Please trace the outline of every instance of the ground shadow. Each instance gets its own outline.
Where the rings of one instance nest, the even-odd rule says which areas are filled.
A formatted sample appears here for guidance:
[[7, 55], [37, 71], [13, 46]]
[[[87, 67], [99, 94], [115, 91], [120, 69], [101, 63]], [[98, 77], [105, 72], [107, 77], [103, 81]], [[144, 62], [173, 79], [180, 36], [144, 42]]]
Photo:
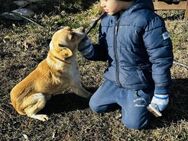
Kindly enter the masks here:
[[188, 79], [174, 79], [173, 81], [172, 92], [170, 96], [170, 102], [168, 107], [162, 114], [164, 115], [160, 118], [155, 118], [153, 115], [151, 118], [151, 124], [152, 122], [150, 129], [152, 128], [153, 129], [165, 127], [167, 127], [171, 126], [172, 123], [178, 123], [179, 121], [186, 120], [187, 122], [188, 118]]
[[[89, 99], [83, 98], [73, 93], [70, 93], [66, 92], [66, 93], [54, 96], [48, 101], [44, 109], [40, 111], [40, 113], [44, 113], [50, 115], [54, 113], [68, 112], [71, 111], [77, 110], [81, 110], [85, 109], [89, 107]], [[86, 89], [92, 93], [94, 93], [95, 92], [97, 88], [90, 88], [92, 87]]]
[[184, 16], [185, 16], [184, 12], [185, 14], [185, 10], [180, 10], [176, 12], [172, 11], [171, 14], [167, 13], [165, 13], [163, 14], [163, 18], [166, 22], [166, 20], [172, 21], [177, 20], [181, 20], [185, 18]]
[[[32, 10], [37, 13], [46, 13], [48, 14], [52, 12], [54, 13], [64, 11], [68, 13], [71, 13], [76, 14], [74, 13], [79, 12], [88, 9], [92, 4], [96, 2], [96, 0], [81, 0], [77, 1], [73, 0], [38, 0], [40, 1], [32, 2], [24, 6], [23, 8], [28, 8]], [[5, 1], [1, 2], [3, 0], [0, 0], [0, 1], [2, 4], [0, 6], [0, 13], [7, 12], [9, 12], [18, 8], [20, 8], [19, 6], [14, 3], [14, 1], [10, 0]]]
[[[42, 25], [41, 20], [44, 15], [62, 15], [61, 13], [75, 14], [76, 13], [87, 10], [88, 9], [92, 6], [92, 4], [96, 2], [96, 0], [89, 0], [91, 1], [85, 0], [81, 0], [77, 1], [73, 0], [41, 0], [43, 1], [35, 2], [32, 3], [22, 8], [26, 8], [31, 10], [36, 14], [33, 16], [28, 18], [30, 19], [37, 22], [37, 23]], [[9, 16], [1, 16], [2, 13], [5, 12], [10, 12], [13, 10], [20, 8], [19, 6], [15, 5], [13, 1], [9, 0], [6, 1], [3, 1], [1, 5], [0, 4], [0, 25], [1, 23], [4, 27], [8, 27], [8, 28], [12, 26], [12, 24], [15, 24], [16, 26], [20, 26], [24, 24], [28, 23], [28, 20], [22, 18], [22, 20], [11, 20], [11, 18], [4, 18]]]
[[[174, 81], [173, 79], [172, 93], [170, 96], [171, 99], [168, 107], [162, 114], [164, 115], [160, 118], [155, 118], [155, 117], [151, 115], [151, 121], [150, 126], [146, 129], [153, 129], [167, 127], [171, 126], [172, 122], [177, 123], [182, 120], [188, 120], [188, 113], [187, 115], [188, 109], [188, 102], [187, 104], [188, 98], [188, 79], [175, 79]], [[81, 110], [85, 109], [89, 107], [89, 99], [86, 99], [78, 96], [73, 93], [65, 93], [65, 94], [53, 96], [50, 101], [48, 101], [46, 106], [45, 107], [41, 112], [41, 113], [45, 113], [49, 115], [56, 113], [67, 112], [77, 110]], [[112, 111], [121, 108], [117, 105], [115, 105], [108, 111]], [[98, 89], [96, 88], [88, 88], [89, 91], [93, 93]]]

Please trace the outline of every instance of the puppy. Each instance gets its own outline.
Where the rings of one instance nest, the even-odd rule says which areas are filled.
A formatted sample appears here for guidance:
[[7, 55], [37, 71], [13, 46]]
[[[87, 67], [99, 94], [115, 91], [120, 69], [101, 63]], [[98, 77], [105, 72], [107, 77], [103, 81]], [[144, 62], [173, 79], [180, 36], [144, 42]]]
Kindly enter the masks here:
[[10, 94], [11, 102], [13, 106], [18, 113], [22, 115], [26, 115], [29, 117], [43, 121], [48, 120], [48, 116], [43, 114], [37, 114], [40, 110], [44, 108], [47, 101], [53, 95], [62, 93], [64, 89], [70, 88], [78, 95], [85, 98], [88, 98], [92, 95], [88, 91], [83, 88], [81, 84], [80, 75], [78, 69], [78, 64], [77, 64], [75, 51], [78, 46], [79, 42], [84, 38], [85, 34], [79, 29], [71, 29], [70, 27], [66, 27], [57, 31], [52, 37], [50, 44], [50, 49], [48, 53], [47, 58], [42, 61], [36, 68], [35, 70], [30, 73], [27, 77], [20, 82], [11, 90]]

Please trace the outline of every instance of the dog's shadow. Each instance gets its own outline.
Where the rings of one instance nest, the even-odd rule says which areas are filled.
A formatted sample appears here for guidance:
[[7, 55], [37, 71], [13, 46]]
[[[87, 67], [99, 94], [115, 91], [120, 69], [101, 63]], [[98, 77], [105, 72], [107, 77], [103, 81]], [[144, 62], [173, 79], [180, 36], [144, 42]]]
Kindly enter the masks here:
[[[65, 92], [65, 93], [53, 96], [52, 97], [46, 104], [45, 108], [40, 111], [40, 113], [44, 113], [48, 115], [50, 115], [56, 113], [66, 112], [78, 110], [82, 110], [88, 108], [89, 106], [89, 97], [88, 99], [84, 98], [81, 97], [73, 93], [69, 92]], [[92, 93], [94, 93], [95, 92], [97, 88], [88, 88], [86, 89]]]
[[[174, 79], [173, 82], [172, 93], [170, 96], [170, 102], [168, 107], [162, 114], [164, 115], [160, 118], [155, 118], [153, 115], [151, 118], [151, 123], [148, 129], [153, 129], [166, 127], [170, 127], [172, 123], [177, 123], [180, 121], [184, 120], [188, 120], [187, 110], [188, 110], [188, 83], [188, 79]], [[64, 93], [66, 94], [57, 95], [52, 97], [47, 103], [45, 107], [40, 113], [44, 113], [50, 115], [54, 113], [69, 112], [69, 111], [82, 110], [87, 109], [89, 106], [89, 99], [87, 99], [80, 97], [73, 93]], [[95, 92], [97, 88], [87, 88], [91, 93]], [[117, 106], [113, 106], [116, 107], [113, 109], [117, 109]]]

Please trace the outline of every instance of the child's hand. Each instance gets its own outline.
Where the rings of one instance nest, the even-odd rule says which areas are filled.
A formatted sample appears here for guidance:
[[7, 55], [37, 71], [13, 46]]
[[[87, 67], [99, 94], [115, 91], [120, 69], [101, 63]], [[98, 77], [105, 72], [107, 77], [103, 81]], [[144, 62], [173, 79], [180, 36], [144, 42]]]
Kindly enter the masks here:
[[87, 48], [91, 47], [89, 46], [92, 45], [91, 41], [88, 37], [87, 35], [86, 35], [79, 44], [78, 49], [80, 52], [84, 52], [84, 50], [88, 50], [85, 48]]
[[151, 104], [156, 105], [158, 107], [159, 111], [163, 111], [167, 106], [169, 102], [169, 95], [167, 94], [164, 95], [163, 93], [163, 95], [159, 94], [154, 94], [154, 95], [151, 101]]

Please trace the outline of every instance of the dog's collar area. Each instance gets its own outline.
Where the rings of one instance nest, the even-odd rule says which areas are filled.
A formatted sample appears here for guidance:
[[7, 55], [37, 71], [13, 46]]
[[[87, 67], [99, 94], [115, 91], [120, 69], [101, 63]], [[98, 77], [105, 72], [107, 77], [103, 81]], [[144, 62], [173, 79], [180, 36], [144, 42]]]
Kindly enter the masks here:
[[66, 61], [55, 56], [54, 57], [54, 58], [67, 64], [72, 64], [70, 62]]
[[61, 47], [66, 47], [66, 45], [64, 44], [57, 44]]
[[[69, 62], [64, 60], [57, 57], [51, 52], [50, 54], [53, 56], [54, 56], [54, 58], [67, 64], [72, 64]], [[52, 45], [52, 42], [50, 42], [50, 47], [51, 51], [53, 47]], [[63, 46], [62, 43], [61, 45]]]

